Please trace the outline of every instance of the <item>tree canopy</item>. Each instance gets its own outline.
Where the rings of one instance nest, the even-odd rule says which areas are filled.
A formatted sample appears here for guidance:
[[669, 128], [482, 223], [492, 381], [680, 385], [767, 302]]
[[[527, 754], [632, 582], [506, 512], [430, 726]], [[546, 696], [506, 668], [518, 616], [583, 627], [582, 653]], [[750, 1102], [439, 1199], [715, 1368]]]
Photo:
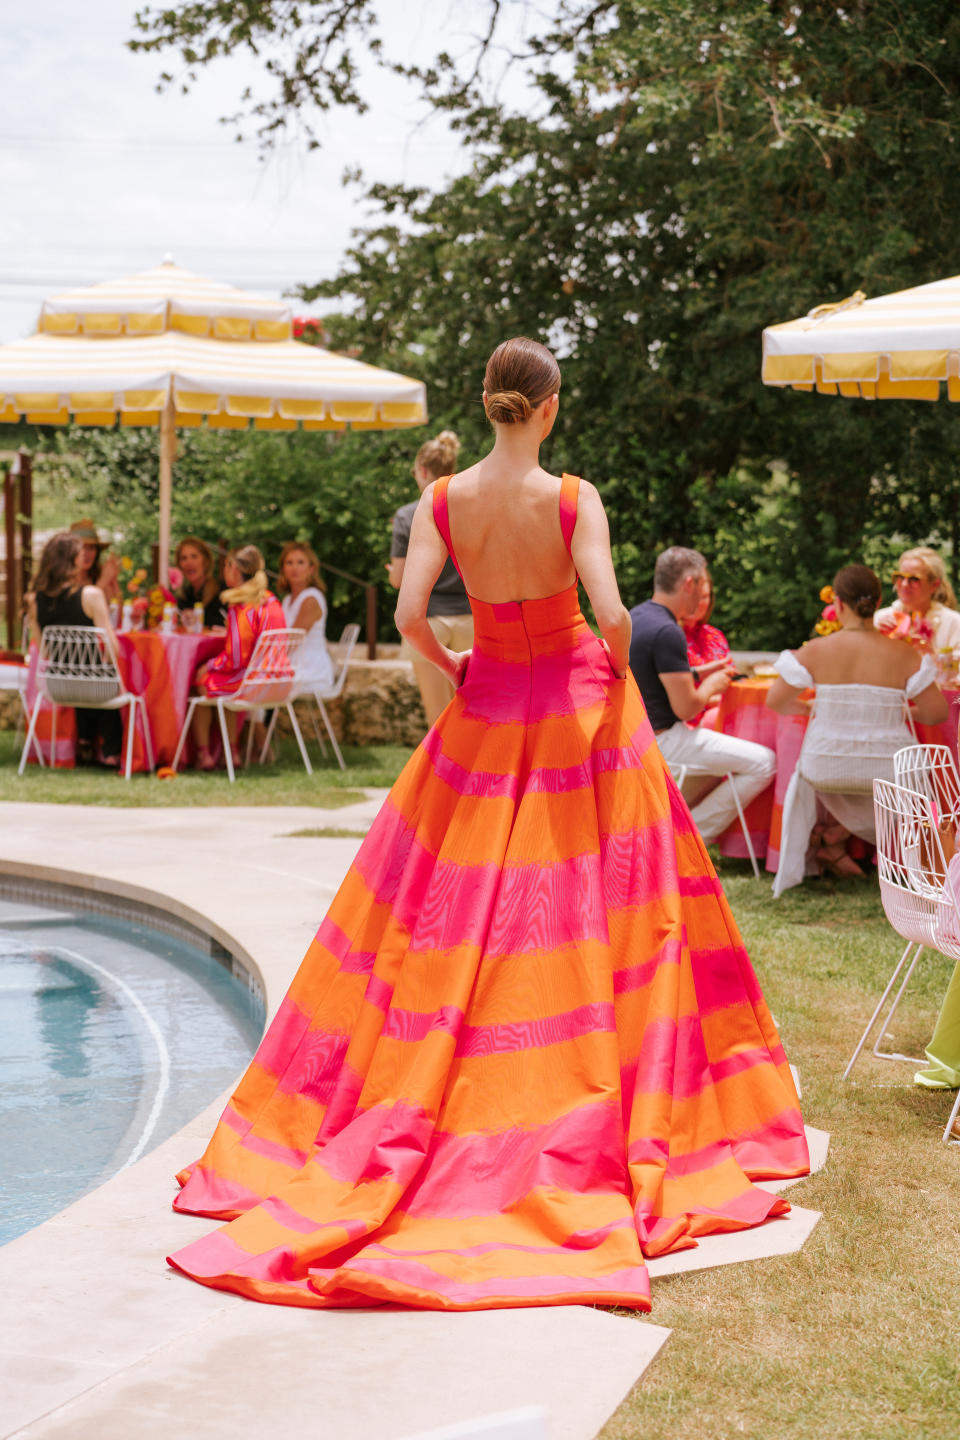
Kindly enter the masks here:
[[[485, 440], [478, 390], [486, 355], [508, 333], [531, 333], [556, 348], [564, 370], [561, 416], [546, 464], [582, 471], [599, 485], [610, 513], [621, 582], [628, 604], [643, 596], [657, 549], [669, 543], [696, 544], [715, 564], [719, 617], [743, 644], [797, 643], [816, 614], [816, 593], [838, 564], [854, 557], [885, 558], [904, 540], [959, 541], [952, 406], [842, 400], [766, 390], [758, 379], [761, 328], [862, 288], [870, 296], [960, 271], [952, 219], [960, 84], [960, 12], [947, 0], [909, 7], [889, 0], [836, 4], [818, 0], [671, 0], [594, 4], [555, 0], [552, 14], [526, 47], [531, 89], [522, 110], [497, 102], [448, 55], [411, 75], [436, 102], [449, 106], [473, 160], [468, 173], [433, 192], [383, 184], [372, 188], [378, 220], [358, 237], [338, 276], [304, 284], [303, 296], [339, 300], [344, 312], [328, 321], [335, 346], [358, 347], [369, 361], [414, 370], [428, 381], [435, 421], [461, 429], [470, 451]], [[258, 4], [225, 0], [154, 13], [151, 45], [189, 45], [201, 62], [269, 35], [315, 55], [352, 57], [354, 44], [376, 42], [372, 3]], [[281, 88], [268, 120], [288, 119], [305, 103], [362, 103], [315, 70], [311, 84]], [[514, 0], [492, 1], [484, 13], [494, 26]]]

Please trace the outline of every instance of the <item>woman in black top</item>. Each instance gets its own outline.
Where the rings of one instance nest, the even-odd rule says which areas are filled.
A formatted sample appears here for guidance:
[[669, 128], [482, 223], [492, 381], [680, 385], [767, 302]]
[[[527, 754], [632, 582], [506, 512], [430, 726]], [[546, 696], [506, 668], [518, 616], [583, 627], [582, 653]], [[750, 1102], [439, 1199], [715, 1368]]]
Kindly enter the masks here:
[[[52, 537], [44, 548], [29, 610], [32, 638], [38, 643], [43, 630], [50, 625], [98, 626], [106, 631], [111, 647], [116, 655], [116, 638], [110, 622], [106, 600], [101, 589], [93, 584], [77, 584], [78, 564], [83, 546], [81, 537], [71, 532], [60, 532]], [[76, 759], [78, 764], [90, 764], [97, 760], [109, 768], [119, 768], [122, 748], [122, 720], [117, 710], [76, 709], [75, 713], [77, 737]]]
[[213, 552], [204, 541], [195, 536], [186, 536], [180, 541], [175, 553], [175, 564], [182, 572], [183, 582], [176, 596], [178, 606], [181, 610], [190, 609], [201, 603], [204, 609], [204, 627], [208, 629], [226, 626], [226, 609], [219, 596], [224, 586], [216, 577]]

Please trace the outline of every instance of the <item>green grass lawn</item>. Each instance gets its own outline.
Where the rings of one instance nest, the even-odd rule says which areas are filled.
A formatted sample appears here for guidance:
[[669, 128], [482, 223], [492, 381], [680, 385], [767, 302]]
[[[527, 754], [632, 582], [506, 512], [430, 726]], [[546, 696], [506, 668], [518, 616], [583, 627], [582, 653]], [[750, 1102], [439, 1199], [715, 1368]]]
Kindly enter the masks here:
[[230, 784], [225, 771], [208, 772], [182, 771], [171, 779], [161, 780], [152, 775], [134, 774], [128, 782], [114, 773], [92, 768], [52, 770], [31, 765], [18, 777], [19, 754], [12, 731], [0, 731], [0, 801], [24, 801], [118, 806], [305, 805], [334, 809], [363, 799], [362, 788], [390, 786], [397, 777], [411, 751], [401, 746], [343, 747], [347, 770], [341, 771], [329, 751], [324, 762], [314, 744], [309, 747], [314, 774], [307, 775], [293, 737], [281, 738], [275, 763], [239, 771], [235, 783]]
[[[913, 1087], [911, 1065], [860, 1058], [851, 1084], [839, 1078], [903, 946], [883, 917], [876, 881], [812, 881], [774, 902], [768, 881], [756, 883], [743, 863], [725, 862], [720, 872], [788, 1053], [800, 1072], [805, 1120], [832, 1135], [826, 1168], [788, 1192], [793, 1202], [824, 1212], [805, 1248], [797, 1254], [661, 1280], [654, 1283], [652, 1320], [674, 1331], [649, 1372], [601, 1433], [602, 1440], [723, 1440], [746, 1436], [761, 1440], [947, 1438], [960, 1434], [960, 1283], [960, 1149], [939, 1143], [954, 1094]], [[895, 1020], [895, 1046], [909, 1054], [923, 1054], [953, 962], [926, 952]]]
[[[943, 1147], [939, 1139], [953, 1096], [912, 1086], [913, 1066], [861, 1058], [852, 1084], [839, 1079], [858, 1036], [903, 946], [882, 914], [876, 881], [811, 881], [774, 902], [769, 880], [755, 881], [744, 862], [720, 862], [722, 878], [791, 1060], [799, 1068], [806, 1121], [832, 1134], [826, 1169], [790, 1190], [794, 1202], [824, 1212], [807, 1245], [797, 1254], [656, 1281], [652, 1320], [674, 1332], [650, 1370], [602, 1431], [602, 1440], [735, 1440], [849, 1440], [949, 1440], [960, 1432], [958, 1256], [960, 1252], [960, 1147]], [[284, 743], [278, 762], [228, 784], [225, 774], [184, 774], [169, 782], [136, 775], [129, 783], [98, 771], [32, 771], [18, 779], [11, 733], [0, 731], [0, 799], [123, 805], [249, 804], [338, 806], [359, 798], [359, 787], [392, 784], [409, 753], [398, 747], [345, 751], [349, 768], [343, 773], [331, 762], [307, 778], [293, 742]], [[945, 958], [925, 953], [897, 1019], [894, 1040], [906, 1053], [921, 1054], [952, 968]], [[335, 824], [302, 830], [303, 838], [339, 833]]]

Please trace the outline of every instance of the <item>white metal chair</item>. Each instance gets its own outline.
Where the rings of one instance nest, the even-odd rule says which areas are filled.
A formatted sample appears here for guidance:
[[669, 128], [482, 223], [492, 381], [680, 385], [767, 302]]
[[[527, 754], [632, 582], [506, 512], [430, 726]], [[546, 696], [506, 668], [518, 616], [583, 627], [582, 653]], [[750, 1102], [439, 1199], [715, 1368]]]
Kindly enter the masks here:
[[923, 1063], [923, 1058], [880, 1049], [923, 948], [928, 948], [960, 960], [960, 904], [949, 877], [938, 829], [938, 813], [928, 795], [892, 782], [877, 779], [874, 783], [874, 801], [877, 837], [877, 862], [882, 903], [889, 923], [907, 944], [842, 1076], [847, 1079], [899, 979], [899, 987], [872, 1048], [876, 1057]]
[[[344, 628], [339, 641], [341, 656], [334, 680], [328, 687], [319, 690], [308, 684], [296, 684], [293, 699], [305, 699], [315, 734], [322, 754], [326, 756], [326, 749], [313, 706], [310, 701], [314, 702], [321, 716], [340, 768], [344, 771], [346, 767], [325, 703], [340, 696], [345, 684], [350, 658], [360, 634], [360, 626], [352, 622]], [[266, 753], [276, 721], [277, 711], [273, 712], [269, 724], [261, 758]]]
[[258, 638], [246, 670], [237, 690], [223, 695], [192, 695], [171, 767], [176, 770], [196, 708], [202, 706], [216, 707], [229, 781], [234, 783], [235, 773], [226, 718], [227, 710], [248, 714], [266, 707], [285, 708], [289, 715], [307, 773], [312, 774], [312, 768], [291, 702], [295, 686], [297, 654], [306, 633], [299, 629], [277, 629], [263, 632]]
[[760, 871], [746, 819], [733, 774], [728, 772], [721, 775], [716, 771], [689, 764], [676, 764], [667, 762], [676, 784], [681, 790], [686, 778], [701, 777], [719, 778], [723, 784], [724, 780], [730, 785], [734, 798], [740, 825], [755, 878], [760, 879]]
[[21, 755], [18, 774], [23, 774], [32, 745], [40, 765], [44, 764], [41, 748], [36, 738], [37, 722], [44, 698], [52, 706], [52, 734], [56, 735], [57, 708], [61, 705], [76, 709], [129, 709], [124, 776], [129, 780], [132, 770], [133, 744], [136, 721], [139, 715], [150, 770], [154, 769], [154, 755], [144, 696], [132, 693], [125, 686], [106, 630], [92, 626], [48, 626], [42, 632], [37, 672], [37, 693]]
[[928, 797], [936, 807], [939, 817], [951, 817], [960, 820], [960, 779], [949, 747], [945, 745], [913, 745], [899, 750], [893, 757], [894, 782]]

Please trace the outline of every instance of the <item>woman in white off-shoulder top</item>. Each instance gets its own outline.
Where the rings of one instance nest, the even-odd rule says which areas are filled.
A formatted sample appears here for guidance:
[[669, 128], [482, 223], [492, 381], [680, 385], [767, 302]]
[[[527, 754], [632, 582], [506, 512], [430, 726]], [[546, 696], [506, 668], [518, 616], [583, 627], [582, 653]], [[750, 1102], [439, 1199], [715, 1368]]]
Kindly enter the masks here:
[[[813, 835], [815, 864], [838, 874], [862, 874], [857, 864], [846, 856], [844, 842], [850, 832], [875, 842], [872, 791], [873, 778], [893, 779], [892, 757], [898, 749], [915, 742], [906, 721], [908, 704], [921, 724], [938, 724], [947, 718], [948, 705], [936, 685], [934, 661], [907, 643], [875, 631], [873, 618], [881, 599], [881, 584], [873, 571], [861, 564], [841, 568], [833, 582], [834, 602], [841, 629], [807, 643], [797, 653], [785, 649], [774, 664], [779, 676], [769, 691], [766, 704], [783, 714], [810, 714], [811, 718], [784, 804], [780, 857], [773, 893], [778, 896], [804, 879]], [[818, 796], [837, 823], [817, 833], [816, 812]], [[816, 692], [812, 703], [800, 697], [811, 686]]]

